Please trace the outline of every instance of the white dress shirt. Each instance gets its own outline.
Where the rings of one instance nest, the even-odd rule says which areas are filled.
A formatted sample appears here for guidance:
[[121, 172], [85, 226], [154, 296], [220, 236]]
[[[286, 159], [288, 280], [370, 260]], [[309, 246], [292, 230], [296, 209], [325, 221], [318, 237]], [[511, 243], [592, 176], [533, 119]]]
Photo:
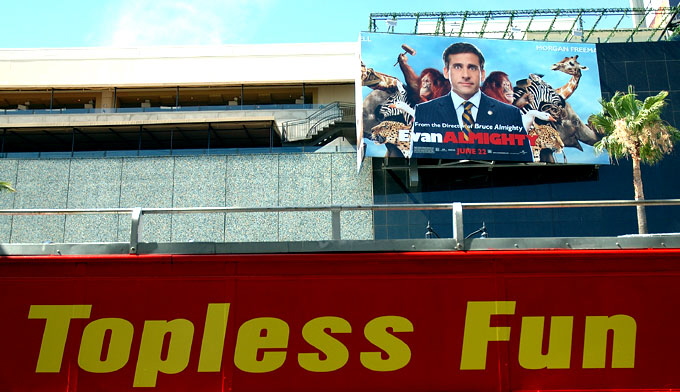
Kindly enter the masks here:
[[467, 101], [471, 102], [474, 106], [471, 108], [472, 116], [475, 123], [481, 98], [481, 92], [479, 89], [470, 99], [466, 100], [462, 98], [452, 91], [451, 96], [456, 113], [457, 114], [458, 124], [463, 124], [462, 117], [464, 111], [464, 107], [463, 102]]

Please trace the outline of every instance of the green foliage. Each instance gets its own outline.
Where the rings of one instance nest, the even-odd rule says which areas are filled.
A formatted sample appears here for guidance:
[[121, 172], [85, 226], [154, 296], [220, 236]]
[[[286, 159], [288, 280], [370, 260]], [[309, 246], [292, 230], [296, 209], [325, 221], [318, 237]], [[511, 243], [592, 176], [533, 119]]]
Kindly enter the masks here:
[[17, 191], [12, 187], [10, 183], [5, 181], [0, 181], [0, 191], [4, 191], [15, 192]]
[[680, 25], [676, 27], [670, 37], [671, 38], [669, 39], [674, 41], [679, 39], [680, 37]]
[[648, 97], [643, 101], [638, 100], [632, 86], [628, 86], [628, 93], [617, 92], [609, 101], [601, 101], [602, 112], [591, 116], [589, 122], [599, 132], [605, 135], [594, 147], [599, 152], [606, 150], [611, 157], [618, 158], [629, 156], [644, 163], [651, 164], [658, 162], [666, 154], [671, 152], [676, 141], [680, 140], [680, 132], [661, 118], [661, 113], [666, 103], [667, 91], [662, 91], [657, 95]]

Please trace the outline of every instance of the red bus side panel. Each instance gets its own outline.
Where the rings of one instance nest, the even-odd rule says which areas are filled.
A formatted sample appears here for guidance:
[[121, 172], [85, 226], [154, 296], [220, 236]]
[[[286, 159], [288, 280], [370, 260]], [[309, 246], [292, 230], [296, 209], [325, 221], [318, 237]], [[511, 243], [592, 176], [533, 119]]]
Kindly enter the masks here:
[[130, 391], [153, 388], [160, 391], [463, 391], [680, 389], [680, 315], [680, 250], [554, 251], [239, 255], [61, 256], [0, 258], [0, 302], [3, 306], [0, 327], [0, 391]]

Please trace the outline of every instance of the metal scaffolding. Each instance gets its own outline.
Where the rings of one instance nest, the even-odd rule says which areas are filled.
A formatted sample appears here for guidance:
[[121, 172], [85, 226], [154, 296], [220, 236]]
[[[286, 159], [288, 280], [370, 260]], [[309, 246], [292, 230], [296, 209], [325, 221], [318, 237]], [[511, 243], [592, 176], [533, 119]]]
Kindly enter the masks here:
[[570, 9], [479, 11], [434, 12], [416, 13], [370, 13], [369, 32], [379, 32], [481, 38], [553, 41], [558, 42], [642, 42], [667, 40], [680, 25], [680, 6], [674, 7], [644, 8]]

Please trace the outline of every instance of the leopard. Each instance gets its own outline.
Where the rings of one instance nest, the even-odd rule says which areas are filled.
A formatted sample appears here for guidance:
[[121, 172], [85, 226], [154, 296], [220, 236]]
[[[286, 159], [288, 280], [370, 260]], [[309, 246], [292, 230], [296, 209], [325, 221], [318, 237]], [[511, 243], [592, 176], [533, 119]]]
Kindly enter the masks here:
[[528, 136], [533, 136], [538, 135], [532, 147], [534, 162], [548, 162], [555, 163], [554, 153], [562, 153], [564, 163], [567, 163], [566, 155], [564, 152], [564, 143], [561, 138], [559, 133], [556, 129], [549, 125], [544, 125], [534, 124], [532, 128], [528, 132]]
[[[377, 144], [385, 144], [387, 148], [386, 157], [400, 157], [411, 158], [411, 145], [410, 134], [411, 127], [403, 123], [395, 121], [383, 121], [371, 129], [371, 133], [370, 140]], [[409, 136], [407, 141], [399, 141], [399, 130], [407, 130]]]

